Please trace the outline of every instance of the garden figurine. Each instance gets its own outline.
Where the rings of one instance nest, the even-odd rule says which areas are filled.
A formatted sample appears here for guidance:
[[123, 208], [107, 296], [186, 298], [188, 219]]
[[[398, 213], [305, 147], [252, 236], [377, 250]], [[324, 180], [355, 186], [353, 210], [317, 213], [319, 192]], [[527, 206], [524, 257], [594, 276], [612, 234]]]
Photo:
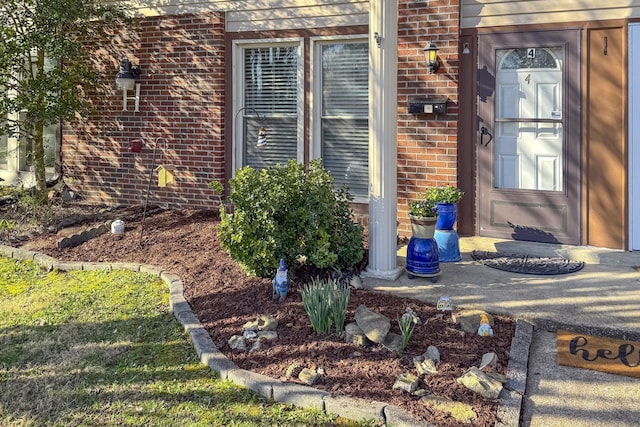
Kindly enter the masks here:
[[481, 336], [485, 336], [492, 337], [493, 335], [494, 334], [487, 316], [484, 314], [482, 314], [480, 320], [480, 325], [478, 329], [478, 335]]
[[288, 290], [288, 275], [286, 265], [284, 259], [280, 259], [279, 267], [274, 278], [272, 282], [273, 286], [273, 299], [282, 302], [286, 297]]

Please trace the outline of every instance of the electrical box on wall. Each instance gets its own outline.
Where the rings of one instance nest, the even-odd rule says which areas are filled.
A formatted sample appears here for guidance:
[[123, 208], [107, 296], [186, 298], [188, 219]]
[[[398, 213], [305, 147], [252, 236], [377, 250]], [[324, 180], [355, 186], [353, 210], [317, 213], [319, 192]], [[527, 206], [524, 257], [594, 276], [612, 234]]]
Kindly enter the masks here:
[[409, 103], [409, 113], [414, 114], [447, 114], [447, 105], [448, 97], [431, 97], [433, 98], [411, 100]]

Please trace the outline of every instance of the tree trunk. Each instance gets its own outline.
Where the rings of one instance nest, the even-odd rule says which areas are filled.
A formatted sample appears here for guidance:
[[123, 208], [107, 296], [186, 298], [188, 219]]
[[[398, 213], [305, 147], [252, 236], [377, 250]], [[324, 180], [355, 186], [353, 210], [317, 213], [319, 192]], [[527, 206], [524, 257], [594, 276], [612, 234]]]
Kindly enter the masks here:
[[[35, 196], [38, 203], [45, 204], [47, 200], [46, 169], [45, 167], [44, 136], [44, 126], [41, 120], [35, 123], [35, 129], [33, 149], [33, 158], [35, 171], [36, 185], [36, 192]], [[44, 74], [45, 56], [44, 51], [39, 49], [37, 54], [36, 73], [40, 75]], [[42, 92], [37, 95], [42, 98], [45, 96]]]

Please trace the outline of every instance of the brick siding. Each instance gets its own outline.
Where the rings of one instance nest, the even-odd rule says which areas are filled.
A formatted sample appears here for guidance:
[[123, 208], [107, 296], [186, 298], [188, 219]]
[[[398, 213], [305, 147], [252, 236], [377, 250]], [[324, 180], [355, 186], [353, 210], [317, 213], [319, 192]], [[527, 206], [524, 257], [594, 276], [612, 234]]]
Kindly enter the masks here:
[[[458, 70], [459, 18], [459, 0], [429, 0], [425, 1], [399, 0], [398, 43], [398, 207], [399, 235], [410, 236], [410, 225], [408, 217], [408, 202], [420, 196], [430, 186], [457, 185]], [[434, 96], [448, 96], [448, 114], [439, 116], [431, 114], [408, 114], [409, 100], [426, 98]], [[439, 49], [438, 56], [442, 64], [436, 74], [430, 74], [425, 62], [423, 49], [430, 42], [434, 42]]]
[[[133, 23], [126, 32], [113, 35], [111, 39], [94, 47], [91, 60], [101, 75], [101, 80], [87, 89], [94, 104], [95, 114], [66, 124], [63, 129], [62, 159], [64, 176], [73, 178], [70, 183], [86, 201], [110, 204], [141, 204], [147, 196], [147, 189], [150, 182], [149, 205], [186, 206], [197, 208], [213, 208], [218, 199], [208, 187], [210, 180], [224, 180], [224, 120], [223, 111], [225, 99], [224, 52], [224, 15], [220, 13], [143, 18]], [[122, 91], [115, 89], [115, 77], [120, 59], [126, 56], [140, 67], [141, 99], [139, 112], [133, 112], [134, 100], [128, 101], [128, 111], [122, 111]], [[175, 172], [175, 184], [162, 188], [158, 187], [158, 175], [151, 169], [155, 150], [155, 166], [171, 166]], [[130, 141], [134, 139], [141, 139], [145, 145], [140, 153], [130, 152]]]
[[[224, 180], [225, 160], [224, 137], [224, 14], [208, 14], [169, 16], [140, 19], [126, 34], [120, 34], [94, 51], [94, 61], [102, 67], [103, 81], [91, 90], [97, 114], [64, 126], [63, 167], [66, 175], [74, 178], [72, 184], [86, 200], [111, 204], [134, 204], [143, 202], [152, 175], [149, 203], [198, 208], [212, 208], [218, 199], [207, 186], [210, 180]], [[416, 198], [429, 187], [457, 183], [458, 68], [459, 0], [399, 0], [398, 32], [398, 215], [400, 236], [410, 236], [407, 202]], [[113, 86], [119, 60], [126, 55], [142, 68], [140, 112], [121, 110], [122, 93]], [[432, 96], [445, 96], [449, 98], [447, 115], [408, 114], [409, 101]], [[157, 187], [157, 174], [150, 172], [157, 137], [166, 137], [167, 143], [158, 144], [155, 164], [175, 167], [176, 184], [162, 188]], [[440, 68], [436, 74], [430, 74], [426, 66], [423, 49], [430, 40], [439, 47]], [[129, 152], [131, 139], [142, 139], [146, 145], [141, 153]], [[358, 213], [360, 223], [367, 224], [366, 208]]]

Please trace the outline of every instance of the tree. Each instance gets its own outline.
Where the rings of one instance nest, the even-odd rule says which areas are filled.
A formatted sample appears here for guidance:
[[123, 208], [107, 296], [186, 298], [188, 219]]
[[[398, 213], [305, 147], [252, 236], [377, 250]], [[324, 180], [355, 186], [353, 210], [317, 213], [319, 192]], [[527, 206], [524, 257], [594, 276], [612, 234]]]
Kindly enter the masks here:
[[43, 204], [46, 200], [47, 190], [43, 133], [46, 126], [73, 119], [76, 114], [84, 115], [90, 111], [90, 104], [82, 88], [97, 83], [97, 75], [88, 60], [87, 46], [93, 41], [101, 40], [107, 28], [120, 25], [125, 17], [122, 8], [112, 5], [106, 6], [98, 0], [0, 0], [0, 135], [9, 135], [32, 148], [30, 155], [34, 164], [36, 183], [36, 199]]

